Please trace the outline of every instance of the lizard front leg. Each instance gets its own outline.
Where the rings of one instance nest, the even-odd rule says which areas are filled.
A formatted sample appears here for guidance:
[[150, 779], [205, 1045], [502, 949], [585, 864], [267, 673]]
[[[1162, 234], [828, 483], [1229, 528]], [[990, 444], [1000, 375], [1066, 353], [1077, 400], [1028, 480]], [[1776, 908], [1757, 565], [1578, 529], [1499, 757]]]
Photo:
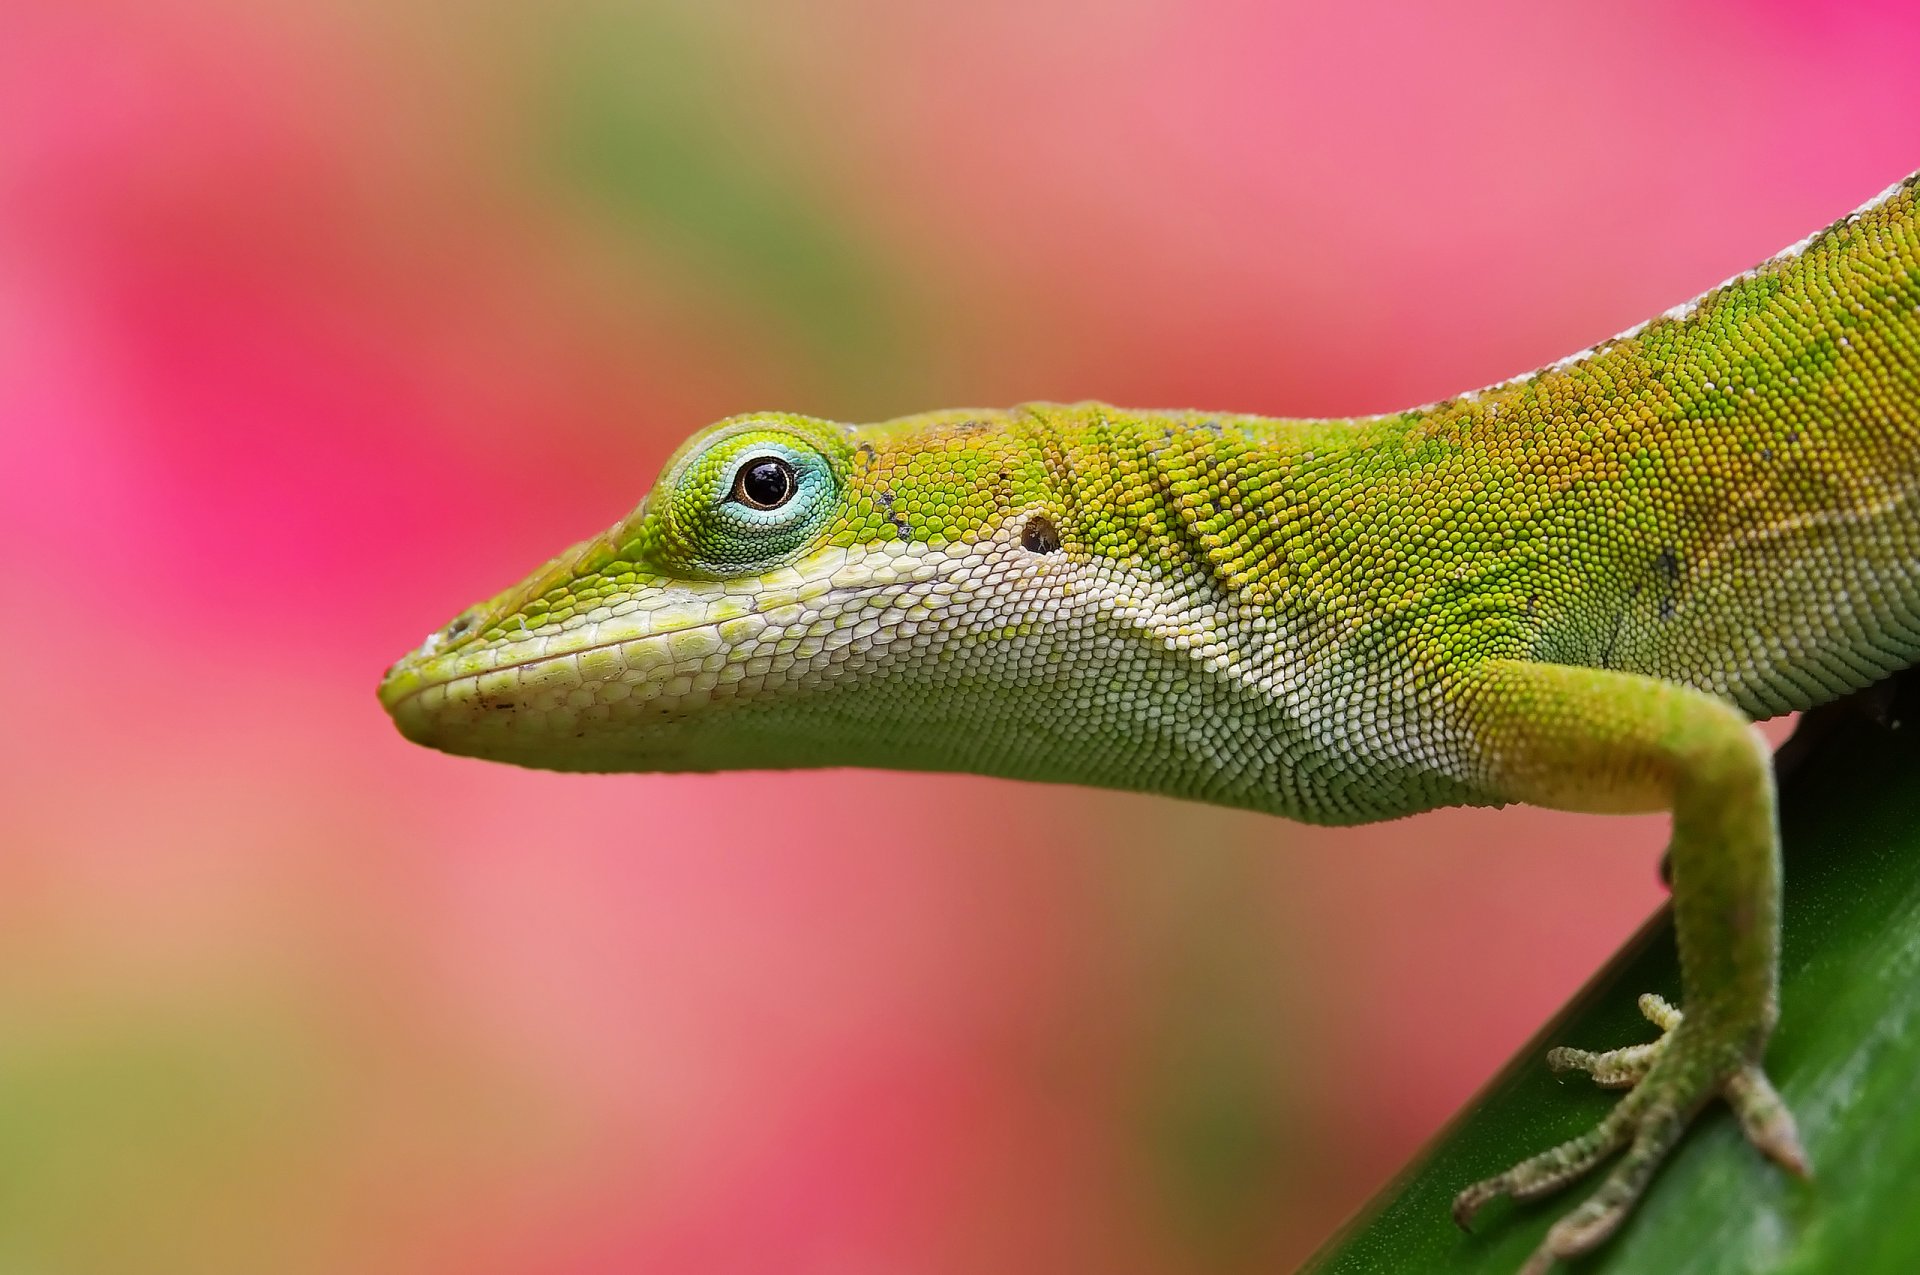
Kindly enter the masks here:
[[1696, 1113], [1716, 1095], [1730, 1101], [1750, 1141], [1782, 1165], [1803, 1175], [1807, 1168], [1791, 1116], [1761, 1069], [1762, 1053], [1777, 1016], [1780, 871], [1773, 779], [1763, 740], [1734, 706], [1698, 690], [1638, 674], [1520, 661], [1492, 661], [1465, 674], [1453, 689], [1457, 718], [1465, 727], [1478, 783], [1499, 798], [1574, 812], [1672, 811], [1671, 869], [1675, 925], [1681, 963], [1683, 1014], [1657, 1003], [1647, 1011], [1666, 1031], [1656, 1043], [1601, 1053], [1557, 1049], [1553, 1062], [1590, 1071], [1604, 1083], [1631, 1085], [1627, 1095], [1595, 1130], [1462, 1190], [1453, 1209], [1462, 1225], [1498, 1195], [1531, 1198], [1559, 1189], [1624, 1147], [1622, 1159], [1592, 1196], [1556, 1223], [1523, 1269], [1524, 1275], [1542, 1275], [1556, 1260], [1588, 1251], [1615, 1232]]

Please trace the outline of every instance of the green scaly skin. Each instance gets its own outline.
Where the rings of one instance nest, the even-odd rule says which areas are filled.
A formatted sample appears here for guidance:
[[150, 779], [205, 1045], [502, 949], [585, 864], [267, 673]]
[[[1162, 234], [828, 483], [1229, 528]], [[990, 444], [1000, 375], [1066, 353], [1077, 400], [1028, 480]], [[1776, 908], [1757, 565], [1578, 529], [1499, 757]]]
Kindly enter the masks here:
[[449, 625], [387, 673], [380, 698], [408, 738], [451, 752], [561, 770], [662, 771], [847, 765], [946, 770], [1146, 790], [1336, 824], [1385, 819], [1450, 804], [1521, 801], [1576, 811], [1672, 811], [1671, 867], [1686, 1015], [1648, 999], [1659, 1041], [1603, 1053], [1556, 1049], [1549, 1061], [1631, 1089], [1597, 1130], [1463, 1191], [1455, 1208], [1463, 1222], [1491, 1197], [1543, 1195], [1625, 1149], [1599, 1190], [1554, 1227], [1525, 1270], [1592, 1248], [1617, 1227], [1694, 1114], [1715, 1096], [1727, 1098], [1756, 1146], [1792, 1170], [1806, 1169], [1791, 1119], [1760, 1067], [1774, 1019], [1780, 885], [1771, 770], [1750, 720], [1824, 703], [1920, 659], [1920, 174], [1840, 222], [1693, 303], [1530, 377], [1399, 414], [1337, 422], [1122, 410], [1099, 404], [931, 413], [862, 427], [765, 412], [724, 421], [687, 442], [634, 515]]

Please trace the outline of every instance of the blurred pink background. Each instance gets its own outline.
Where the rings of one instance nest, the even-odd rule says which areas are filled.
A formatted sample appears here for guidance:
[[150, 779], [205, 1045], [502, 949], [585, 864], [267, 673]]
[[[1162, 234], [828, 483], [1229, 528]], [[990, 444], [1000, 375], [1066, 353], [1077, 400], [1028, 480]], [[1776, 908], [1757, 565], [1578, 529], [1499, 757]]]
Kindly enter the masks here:
[[7, 7], [0, 15], [0, 628], [10, 669], [0, 740], [0, 1268], [52, 1272], [670, 1273], [1274, 1272], [1301, 1258], [1391, 1173], [1656, 904], [1661, 822], [1475, 811], [1338, 833], [1160, 800], [978, 780], [869, 774], [565, 778], [460, 761], [405, 746], [372, 697], [379, 671], [454, 611], [627, 512], [681, 436], [718, 415], [775, 405], [846, 419], [1041, 397], [1317, 415], [1391, 409], [1499, 379], [1598, 340], [1772, 253], [1920, 165], [1920, 20], [1910, 6], [1800, 3], [1348, 4], [483, 4], [153, 0]]

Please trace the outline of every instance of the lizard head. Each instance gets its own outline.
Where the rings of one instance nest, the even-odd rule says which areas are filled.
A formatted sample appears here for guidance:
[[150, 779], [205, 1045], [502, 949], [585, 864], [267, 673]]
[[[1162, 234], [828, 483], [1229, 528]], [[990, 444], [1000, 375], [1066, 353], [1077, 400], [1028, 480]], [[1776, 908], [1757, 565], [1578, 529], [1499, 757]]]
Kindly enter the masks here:
[[668, 461], [656, 486], [631, 515], [504, 592], [465, 611], [387, 671], [379, 698], [407, 738], [445, 751], [555, 769], [655, 771], [851, 765], [1032, 772], [1031, 752], [1059, 736], [1043, 690], [1057, 675], [1072, 626], [1057, 624], [1089, 559], [1063, 535], [1061, 480], [1034, 412], [940, 413], [860, 428], [782, 413], [730, 418], [695, 435]]

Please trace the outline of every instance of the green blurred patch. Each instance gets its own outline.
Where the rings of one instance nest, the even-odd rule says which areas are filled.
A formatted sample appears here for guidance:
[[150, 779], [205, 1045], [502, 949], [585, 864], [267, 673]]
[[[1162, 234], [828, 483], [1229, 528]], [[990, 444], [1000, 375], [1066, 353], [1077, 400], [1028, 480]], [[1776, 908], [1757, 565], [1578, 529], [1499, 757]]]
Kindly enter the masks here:
[[1160, 1178], [1161, 1201], [1179, 1238], [1205, 1271], [1246, 1270], [1269, 1243], [1274, 1202], [1287, 1200], [1291, 1165], [1288, 1153], [1303, 1141], [1293, 1110], [1275, 1094], [1274, 1076], [1280, 1063], [1264, 1033], [1239, 1034], [1205, 1025], [1206, 1009], [1220, 1007], [1199, 999], [1188, 1026], [1200, 1032], [1161, 1052], [1162, 1082], [1149, 1113], [1148, 1145]]
[[820, 147], [783, 110], [782, 89], [750, 58], [751, 46], [710, 16], [652, 6], [628, 12], [559, 10], [541, 30], [546, 41], [535, 99], [539, 171], [610, 219], [640, 248], [675, 261], [687, 273], [691, 308], [711, 310], [715, 303], [753, 313], [796, 344], [833, 389], [872, 400], [876, 383], [897, 385], [910, 378], [915, 310], [896, 265], [883, 261], [861, 229], [862, 217], [817, 173]]
[[75, 993], [54, 1001], [39, 983], [25, 998], [0, 997], [0, 1272], [25, 1275], [336, 1275], [339, 1271], [396, 1270], [395, 1260], [467, 1212], [516, 1167], [535, 1161], [553, 1142], [525, 1088], [461, 1053], [326, 1008], [295, 984], [223, 996], [201, 988], [189, 998]]
[[293, 1032], [263, 1023], [258, 1017], [97, 1008], [35, 1024], [9, 1012], [6, 1042], [0, 1049], [0, 1270], [28, 1272], [243, 1271], [284, 1248], [274, 1237], [287, 1224], [285, 1191], [273, 1185], [287, 1174], [315, 1175], [311, 1158], [333, 1113], [311, 1049]]
[[[1302, 1000], [1285, 963], [1273, 960], [1268, 894], [1255, 886], [1272, 846], [1249, 843], [1239, 832], [1247, 819], [1182, 807], [1180, 836], [1190, 838], [1190, 852], [1170, 861], [1159, 851], [1119, 867], [1125, 918], [1119, 930], [1144, 947], [1131, 995], [1150, 1010], [1150, 1034], [1128, 1068], [1135, 1144], [1150, 1170], [1160, 1217], [1196, 1271], [1254, 1271], [1271, 1246], [1275, 1211], [1299, 1196], [1297, 1175], [1311, 1172], [1311, 1158], [1297, 1154], [1312, 1136], [1301, 1105], [1311, 1099], [1290, 1071], [1283, 1045]], [[1195, 817], [1210, 823], [1196, 832]]]

